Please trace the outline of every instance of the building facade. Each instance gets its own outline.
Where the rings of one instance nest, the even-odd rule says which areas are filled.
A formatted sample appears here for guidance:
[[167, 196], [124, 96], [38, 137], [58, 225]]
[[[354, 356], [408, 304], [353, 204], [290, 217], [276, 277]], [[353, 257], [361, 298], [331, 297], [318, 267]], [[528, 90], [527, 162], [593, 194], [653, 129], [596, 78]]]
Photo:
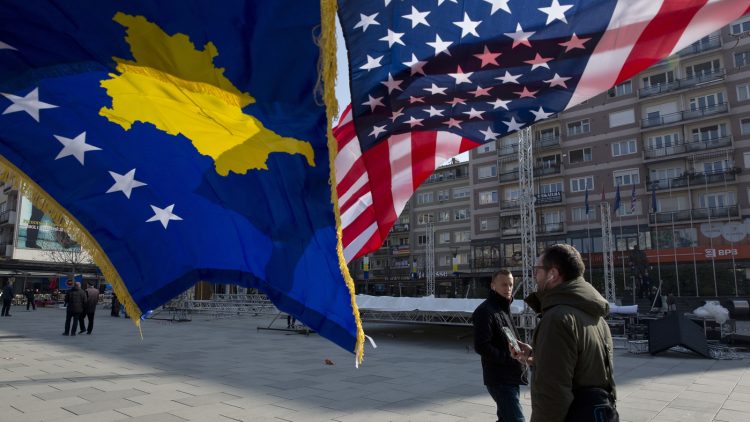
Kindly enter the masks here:
[[[537, 250], [562, 241], [578, 247], [587, 262], [589, 279], [596, 285], [603, 285], [601, 199], [609, 204], [615, 248], [614, 265], [618, 296], [627, 298], [644, 295], [661, 280], [665, 290], [684, 296], [725, 296], [750, 294], [750, 57], [750, 15], [706, 37], [599, 96], [533, 126]], [[521, 242], [517, 135], [512, 135], [472, 150], [468, 163], [451, 164], [448, 169], [465, 169], [465, 177], [448, 180], [437, 173], [416, 192], [384, 248], [371, 256], [370, 284], [388, 284], [379, 274], [380, 265], [401, 271], [411, 284], [424, 286], [424, 274], [409, 267], [424, 268], [425, 245], [433, 222], [437, 285], [451, 286], [437, 291], [439, 296], [462, 296], [484, 290], [471, 288], [500, 268], [521, 269]], [[352, 263], [355, 279], [362, 279], [361, 263]], [[460, 265], [456, 274], [451, 270], [454, 253]], [[377, 294], [400, 294], [396, 290], [380, 289]], [[407, 294], [420, 294], [417, 286]]]

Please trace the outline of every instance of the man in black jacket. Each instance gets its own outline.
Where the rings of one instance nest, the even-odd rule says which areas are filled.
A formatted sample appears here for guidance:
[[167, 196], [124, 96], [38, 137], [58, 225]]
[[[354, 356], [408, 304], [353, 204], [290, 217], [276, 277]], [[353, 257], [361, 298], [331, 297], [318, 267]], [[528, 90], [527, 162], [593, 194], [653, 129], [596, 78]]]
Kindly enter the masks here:
[[[80, 323], [81, 330], [81, 334], [84, 330], [83, 319], [83, 314], [86, 301], [86, 295], [80, 286], [80, 282], [76, 282], [69, 291], [65, 294], [66, 312], [65, 330], [63, 335], [67, 336], [68, 335], [75, 336], [77, 327]], [[71, 331], [71, 320], [73, 320], [73, 325]]]
[[508, 270], [500, 270], [494, 274], [490, 286], [489, 296], [473, 313], [474, 338], [475, 350], [481, 357], [484, 384], [497, 405], [497, 416], [499, 422], [525, 422], [519, 398], [520, 394], [519, 385], [527, 385], [527, 380], [526, 368], [517, 360], [512, 357], [509, 348], [509, 342], [503, 331], [503, 327], [509, 328], [517, 339], [518, 334], [513, 324], [510, 313], [510, 305], [512, 301], [513, 277]]

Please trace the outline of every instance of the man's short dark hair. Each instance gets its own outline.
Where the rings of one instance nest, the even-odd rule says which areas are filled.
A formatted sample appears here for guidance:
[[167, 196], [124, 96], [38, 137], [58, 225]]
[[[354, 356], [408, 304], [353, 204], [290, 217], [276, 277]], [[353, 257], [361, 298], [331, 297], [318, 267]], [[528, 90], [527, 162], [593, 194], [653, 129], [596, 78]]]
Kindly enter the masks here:
[[557, 268], [564, 282], [570, 281], [582, 276], [585, 271], [585, 266], [582, 258], [580, 254], [573, 246], [565, 244], [556, 244], [547, 248], [544, 252], [542, 262], [545, 268]]
[[503, 275], [508, 276], [512, 276], [512, 272], [506, 269], [500, 269], [493, 274], [491, 280], [495, 280], [498, 276]]

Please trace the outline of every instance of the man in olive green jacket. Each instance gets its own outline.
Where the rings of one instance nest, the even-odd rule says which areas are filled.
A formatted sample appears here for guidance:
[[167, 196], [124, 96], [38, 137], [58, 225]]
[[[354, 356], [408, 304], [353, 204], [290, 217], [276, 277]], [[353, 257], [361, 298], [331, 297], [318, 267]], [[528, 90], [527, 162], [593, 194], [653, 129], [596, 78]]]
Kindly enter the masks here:
[[573, 246], [558, 244], [550, 247], [538, 258], [534, 269], [537, 292], [530, 295], [525, 301], [542, 316], [534, 333], [533, 346], [521, 343], [522, 353], [514, 355], [519, 359], [533, 365], [531, 388], [532, 411], [531, 422], [547, 422], [564, 421], [574, 397], [574, 390], [587, 387], [597, 387], [609, 390], [615, 396], [615, 387], [612, 372], [612, 354], [613, 346], [610, 330], [604, 318], [609, 312], [609, 303], [583, 277], [585, 268], [579, 252]]

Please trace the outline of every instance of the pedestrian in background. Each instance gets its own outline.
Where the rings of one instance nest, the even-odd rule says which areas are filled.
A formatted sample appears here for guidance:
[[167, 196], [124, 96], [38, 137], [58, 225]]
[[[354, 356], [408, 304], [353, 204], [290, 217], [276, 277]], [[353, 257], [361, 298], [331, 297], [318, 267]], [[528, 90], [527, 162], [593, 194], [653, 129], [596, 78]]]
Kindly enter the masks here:
[[35, 294], [34, 289], [30, 288], [24, 292], [24, 294], [27, 300], [26, 309], [28, 311], [30, 310], [30, 306], [34, 310], [36, 310], [35, 301]]
[[507, 270], [500, 270], [493, 275], [487, 299], [474, 310], [472, 319], [474, 328], [474, 343], [475, 351], [480, 354], [483, 373], [483, 381], [489, 393], [497, 405], [497, 417], [499, 422], [525, 422], [520, 401], [520, 385], [528, 385], [526, 366], [511, 356], [509, 338], [504, 329], [510, 330], [514, 339], [518, 339], [518, 334], [511, 317], [510, 310], [514, 280], [512, 274]]
[[4, 286], [2, 292], [2, 303], [3, 301], [2, 309], [0, 312], [0, 316], [11, 316], [9, 312], [11, 307], [14, 294], [12, 283], [11, 284], [8, 280], [4, 280]]
[[87, 334], [90, 335], [93, 329], [95, 312], [98, 304], [99, 298], [99, 289], [98, 289], [92, 285], [85, 290], [87, 299], [86, 298], [85, 314], [87, 318]]
[[[68, 336], [66, 335], [76, 336], [76, 326], [79, 325], [81, 329], [80, 333], [84, 332], [83, 314], [86, 301], [86, 295], [80, 286], [80, 282], [76, 282], [66, 294], [65, 296], [66, 314], [65, 326], [63, 335]], [[71, 320], [73, 321], [72, 330], [71, 329]]]

